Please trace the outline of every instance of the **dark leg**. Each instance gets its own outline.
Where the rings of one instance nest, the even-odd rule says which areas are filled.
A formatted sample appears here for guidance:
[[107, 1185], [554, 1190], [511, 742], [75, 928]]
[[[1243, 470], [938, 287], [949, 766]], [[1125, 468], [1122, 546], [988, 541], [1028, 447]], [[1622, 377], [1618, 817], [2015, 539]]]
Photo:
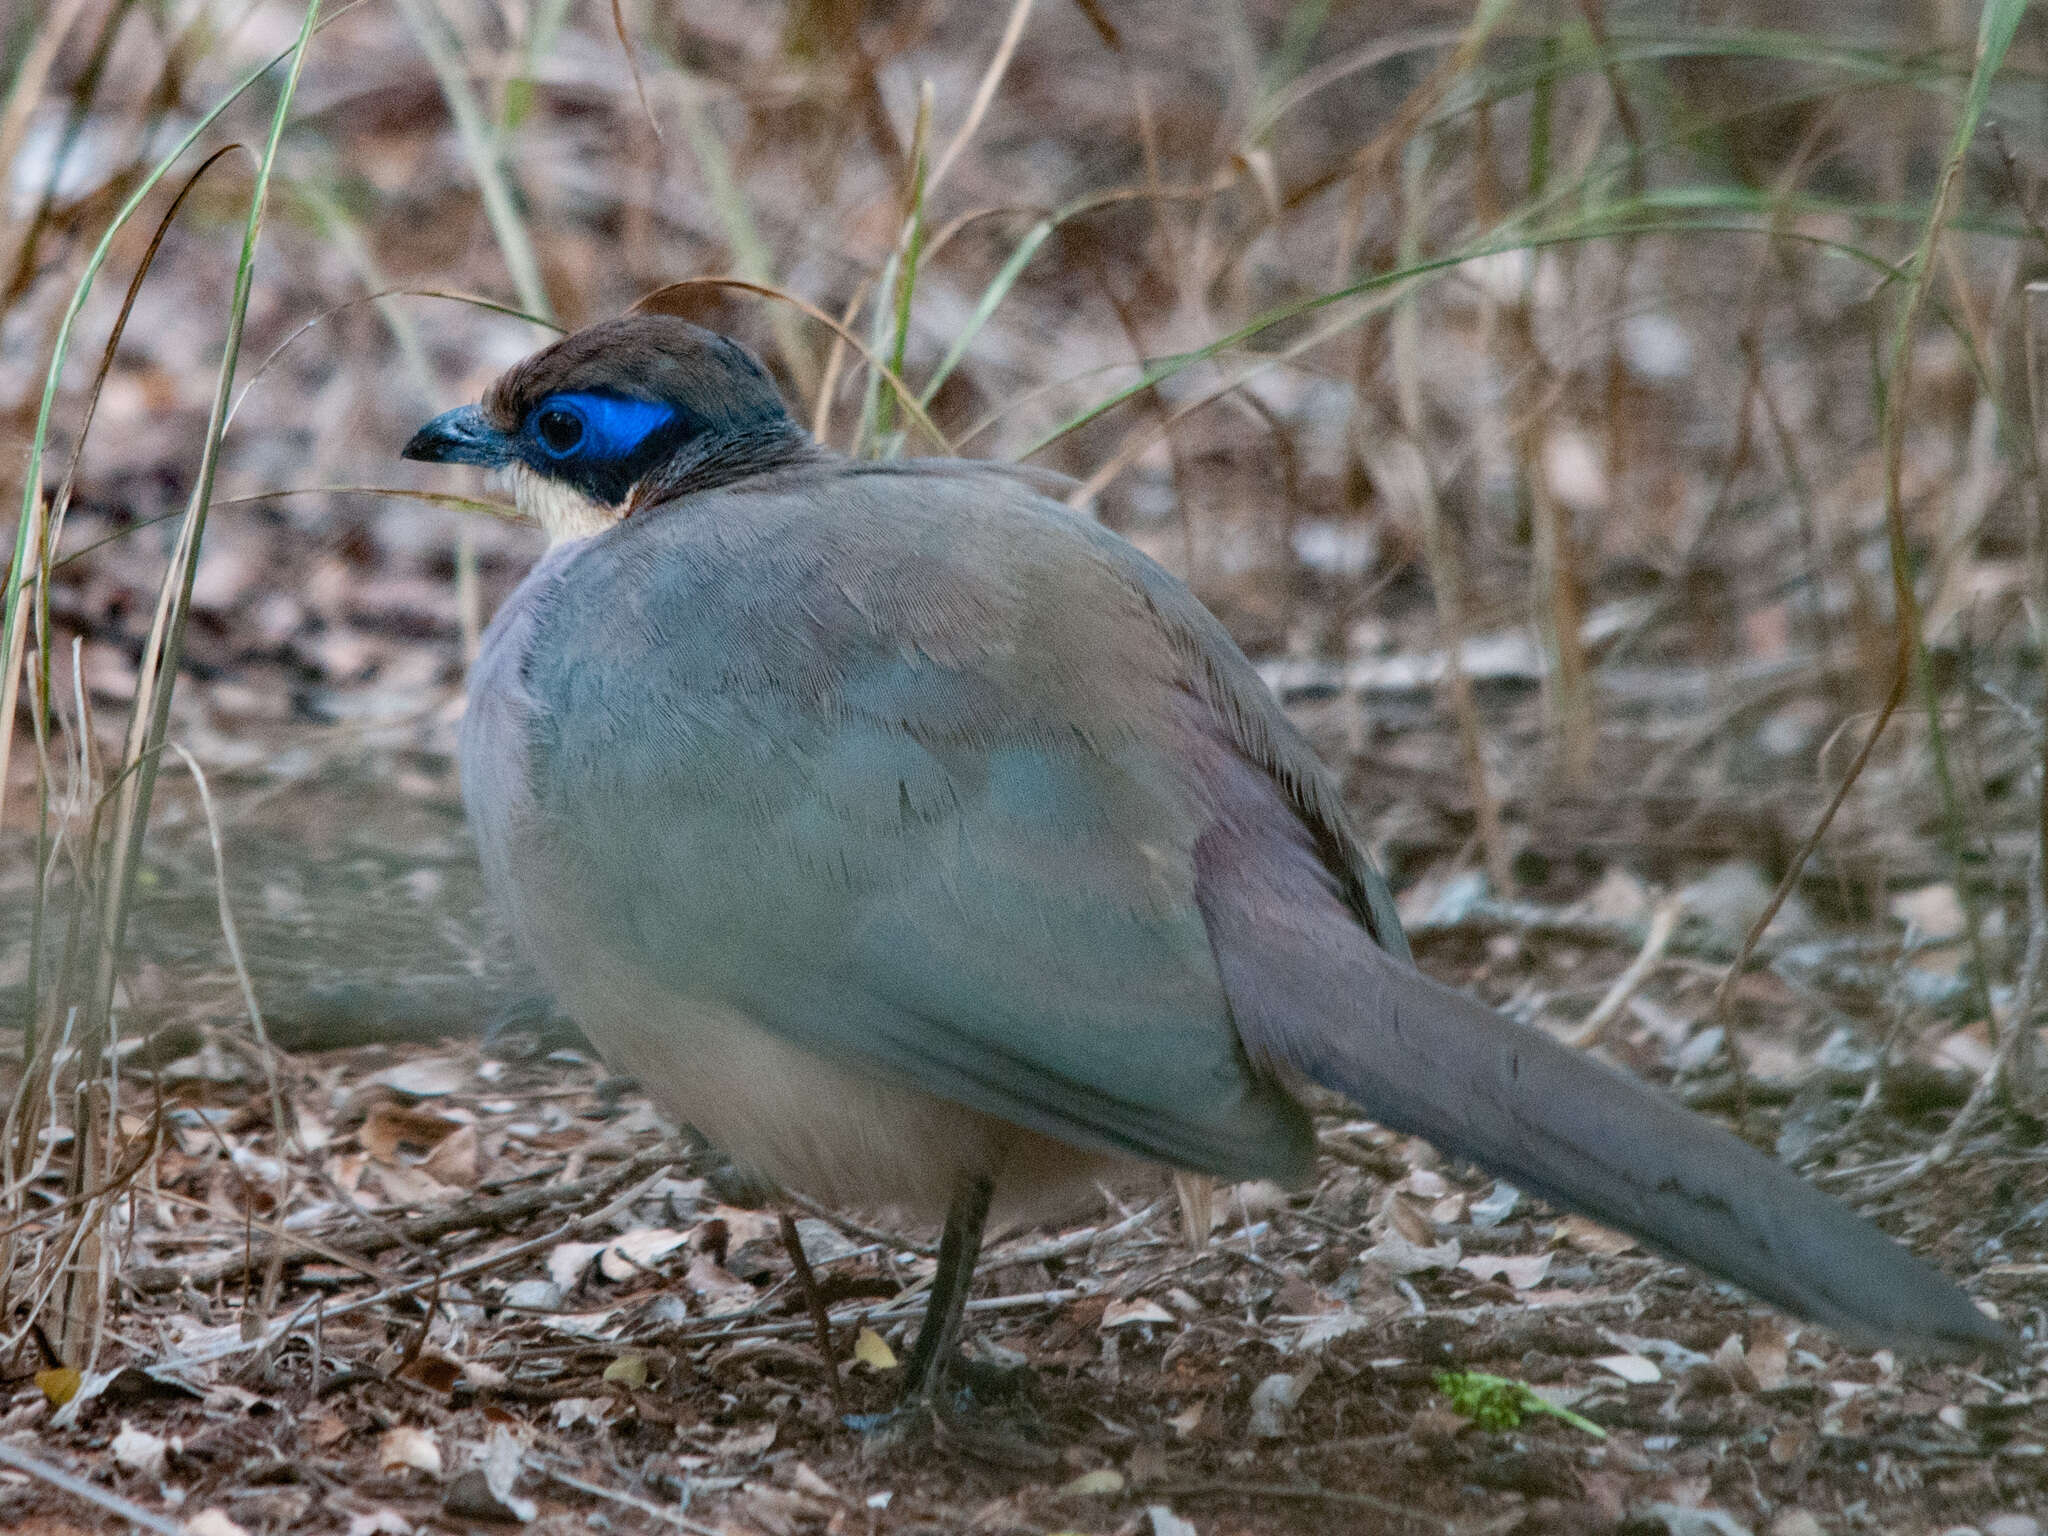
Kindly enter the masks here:
[[948, 1211], [929, 1300], [902, 1382], [902, 1402], [907, 1405], [920, 1400], [929, 1402], [943, 1385], [959, 1335], [965, 1305], [971, 1287], [993, 1191], [992, 1181], [985, 1177], [975, 1180], [957, 1195]]
[[829, 1389], [835, 1413], [844, 1415], [845, 1407], [831, 1334], [829, 1315], [801, 1242], [794, 1218], [786, 1208], [778, 1211], [781, 1239], [791, 1260], [798, 1287], [806, 1305], [826, 1371]]

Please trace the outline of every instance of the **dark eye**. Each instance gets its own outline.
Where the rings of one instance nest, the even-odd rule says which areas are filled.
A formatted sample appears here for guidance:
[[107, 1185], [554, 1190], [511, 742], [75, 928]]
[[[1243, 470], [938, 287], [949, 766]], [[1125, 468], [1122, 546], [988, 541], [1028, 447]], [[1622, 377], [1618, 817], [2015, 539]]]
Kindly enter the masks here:
[[564, 456], [574, 451], [583, 440], [585, 428], [582, 418], [572, 410], [559, 406], [550, 406], [540, 411], [534, 419], [534, 429], [545, 449], [554, 456]]

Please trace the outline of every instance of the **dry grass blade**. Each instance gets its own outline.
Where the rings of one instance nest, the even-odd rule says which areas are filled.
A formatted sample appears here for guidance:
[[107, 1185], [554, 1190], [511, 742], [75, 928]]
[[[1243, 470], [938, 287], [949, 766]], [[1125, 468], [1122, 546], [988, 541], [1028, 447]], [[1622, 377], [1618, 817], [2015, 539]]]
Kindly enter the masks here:
[[665, 300], [709, 289], [727, 289], [773, 299], [796, 310], [832, 332], [837, 341], [857, 353], [894, 396], [908, 417], [923, 431], [942, 454], [950, 454], [953, 446], [930, 418], [905, 381], [854, 334], [847, 323], [837, 319], [800, 296], [773, 285], [743, 278], [715, 276], [681, 280], [667, 285], [637, 300], [632, 309], [658, 313], [671, 312], [664, 308]]
[[1892, 336], [1881, 443], [1883, 448], [1885, 524], [1893, 581], [1895, 641], [1892, 679], [1869, 733], [1826, 807], [1798, 849], [1765, 907], [1750, 925], [1736, 958], [1718, 984], [1713, 1001], [1713, 1017], [1725, 1023], [1733, 986], [1869, 760], [1911, 682], [1921, 638], [1901, 484], [1913, 340], [1930, 291], [1936, 253], [1957, 193], [1965, 160], [1981, 119], [1990, 88], [2026, 6], [2006, 0], [1988, 6], [1983, 14], [1975, 67], [1920, 242], [1903, 270], [1903, 292]]

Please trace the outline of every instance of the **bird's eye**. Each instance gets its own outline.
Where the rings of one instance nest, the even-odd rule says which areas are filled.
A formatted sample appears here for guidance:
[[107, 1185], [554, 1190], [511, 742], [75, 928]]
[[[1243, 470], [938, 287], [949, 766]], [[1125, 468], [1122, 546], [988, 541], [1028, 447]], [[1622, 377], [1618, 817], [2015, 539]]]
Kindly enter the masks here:
[[550, 406], [539, 412], [534, 420], [534, 429], [545, 449], [552, 455], [559, 457], [573, 452], [582, 442], [585, 432], [584, 422], [576, 412], [561, 406]]

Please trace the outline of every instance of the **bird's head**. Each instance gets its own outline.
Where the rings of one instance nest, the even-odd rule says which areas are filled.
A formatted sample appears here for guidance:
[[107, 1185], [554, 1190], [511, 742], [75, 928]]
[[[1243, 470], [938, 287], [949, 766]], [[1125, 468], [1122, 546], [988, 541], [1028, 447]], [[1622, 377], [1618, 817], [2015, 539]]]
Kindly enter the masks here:
[[768, 373], [745, 349], [723, 336], [669, 315], [631, 314], [577, 331], [516, 364], [491, 386], [481, 403], [446, 412], [421, 427], [401, 451], [410, 460], [481, 465], [510, 471], [519, 511], [556, 542], [601, 532], [636, 510], [776, 467], [813, 451], [809, 437], [789, 416]]

